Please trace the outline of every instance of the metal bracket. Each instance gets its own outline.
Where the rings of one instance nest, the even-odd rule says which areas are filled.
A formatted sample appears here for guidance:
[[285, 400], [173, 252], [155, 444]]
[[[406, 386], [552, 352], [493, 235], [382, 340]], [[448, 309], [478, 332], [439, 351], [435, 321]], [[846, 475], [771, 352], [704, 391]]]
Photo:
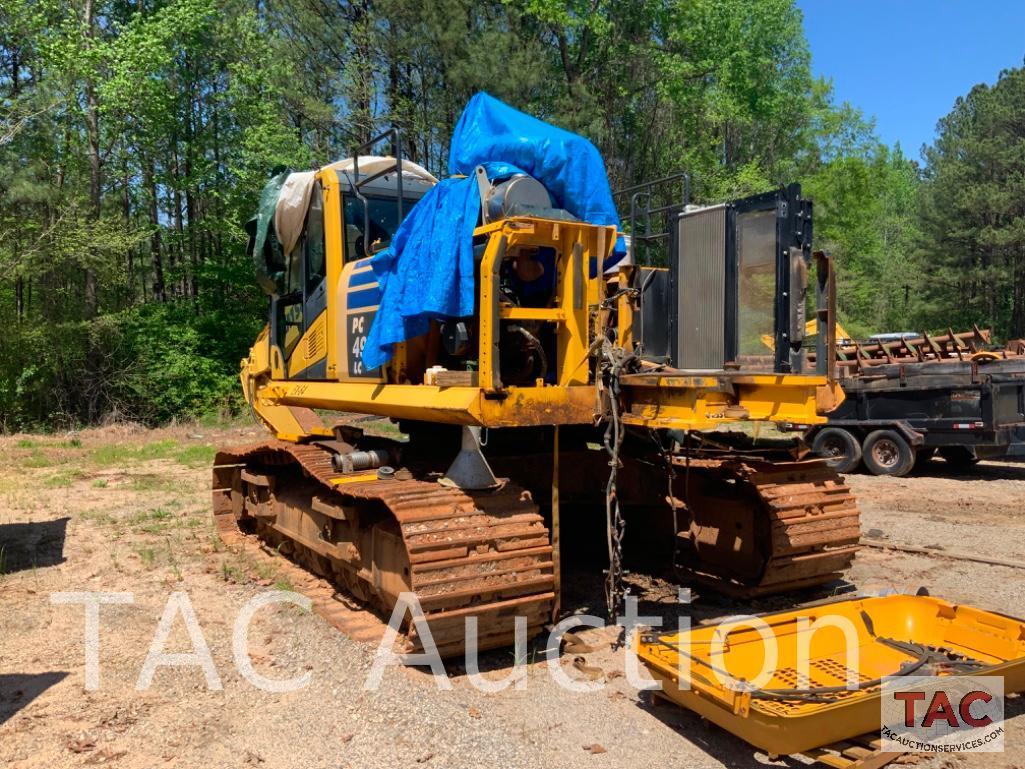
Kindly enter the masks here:
[[490, 220], [488, 212], [488, 202], [493, 186], [490, 181], [483, 165], [478, 165], [475, 169], [475, 175], [478, 186], [481, 204], [482, 224], [488, 224]]

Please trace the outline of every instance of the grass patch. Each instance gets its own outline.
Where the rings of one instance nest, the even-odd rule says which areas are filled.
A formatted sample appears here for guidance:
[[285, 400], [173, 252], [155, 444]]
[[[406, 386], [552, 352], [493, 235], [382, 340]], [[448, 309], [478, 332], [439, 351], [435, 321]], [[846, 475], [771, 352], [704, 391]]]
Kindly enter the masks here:
[[92, 452], [91, 459], [93, 463], [102, 466], [122, 466], [128, 464], [164, 459], [169, 459], [188, 466], [200, 466], [210, 464], [216, 452], [215, 446], [207, 444], [183, 444], [169, 439], [138, 445], [124, 445], [112, 444], [99, 447]]
[[142, 511], [131, 516], [128, 522], [131, 524], [155, 520], [165, 520], [171, 518], [173, 514], [169, 511], [162, 508], [151, 509], [153, 510]]
[[387, 419], [381, 419], [366, 423], [363, 427], [366, 433], [370, 435], [375, 435], [397, 439], [402, 439], [406, 437], [395, 423]]
[[172, 548], [170, 539], [169, 537], [166, 541], [167, 556], [169, 564], [177, 581], [182, 581], [183, 577], [177, 558], [176, 558]]
[[226, 560], [221, 563], [221, 576], [224, 581], [236, 584], [246, 584], [249, 580], [243, 569], [230, 563]]
[[291, 582], [287, 578], [283, 577], [275, 581], [273, 586], [276, 590], [294, 592], [295, 589]]
[[32, 453], [27, 458], [22, 461], [22, 465], [29, 468], [40, 468], [52, 466], [52, 461], [47, 456], [37, 449], [33, 449]]
[[216, 453], [215, 447], [209, 444], [191, 444], [182, 447], [174, 453], [174, 459], [181, 464], [192, 466], [205, 466], [211, 464]]
[[135, 531], [152, 534], [162, 534], [175, 525], [174, 513], [162, 508], [138, 512], [127, 519], [127, 524]]
[[82, 447], [82, 442], [79, 438], [75, 437], [61, 443], [60, 446], [64, 448], [72, 448], [76, 449]]
[[84, 511], [78, 514], [81, 519], [95, 522], [102, 525], [112, 525], [118, 522], [115, 517], [104, 511]]
[[91, 458], [94, 463], [105, 466], [114, 465], [122, 465], [128, 463], [170, 458], [179, 447], [178, 442], [171, 440], [162, 440], [140, 445], [111, 444], [99, 447], [92, 452]]
[[265, 581], [272, 581], [277, 575], [277, 569], [274, 565], [261, 562], [250, 563], [247, 564], [260, 580]]
[[153, 568], [156, 560], [156, 552], [154, 548], [147, 547], [137, 549], [136, 552], [139, 557], [141, 563], [147, 568]]
[[93, 480], [91, 484], [92, 488], [107, 488], [108, 484], [108, 480], [105, 478], [99, 478]]
[[18, 440], [15, 444], [16, 448], [23, 449], [30, 449], [35, 448], [39, 445], [37, 442], [31, 439], [23, 438]]
[[74, 470], [63, 470], [44, 479], [43, 483], [44, 487], [51, 488], [68, 488], [83, 477], [82, 471]]
[[147, 474], [145, 475], [133, 476], [126, 486], [128, 490], [145, 492], [150, 491], [178, 491], [181, 487], [181, 483], [175, 480], [166, 478], [156, 474]]

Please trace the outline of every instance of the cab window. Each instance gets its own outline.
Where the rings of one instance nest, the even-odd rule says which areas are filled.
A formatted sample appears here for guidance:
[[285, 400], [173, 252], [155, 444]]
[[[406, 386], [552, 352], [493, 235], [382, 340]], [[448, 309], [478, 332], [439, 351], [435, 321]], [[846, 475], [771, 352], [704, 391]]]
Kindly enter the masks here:
[[321, 186], [318, 181], [314, 186], [307, 216], [307, 222], [305, 234], [306, 266], [306, 291], [308, 295], [315, 291], [323, 280], [326, 274], [326, 267], [323, 210], [323, 195]]
[[[389, 244], [399, 224], [398, 209], [395, 198], [368, 196], [366, 210], [369, 215], [369, 228], [365, 220], [366, 216], [363, 201], [351, 194], [346, 194], [343, 199], [343, 232], [345, 244], [345, 262], [363, 258], [368, 255], [368, 244], [374, 254]], [[406, 215], [417, 201], [404, 198], [402, 214]]]

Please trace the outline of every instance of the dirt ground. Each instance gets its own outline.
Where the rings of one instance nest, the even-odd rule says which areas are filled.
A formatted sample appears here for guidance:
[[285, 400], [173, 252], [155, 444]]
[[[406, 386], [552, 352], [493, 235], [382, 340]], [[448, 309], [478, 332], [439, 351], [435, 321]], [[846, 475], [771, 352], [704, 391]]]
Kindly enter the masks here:
[[[610, 631], [585, 634], [599, 648], [585, 658], [606, 675], [599, 691], [574, 694], [554, 684], [541, 657], [531, 651], [525, 689], [486, 695], [471, 686], [462, 667], [449, 665], [450, 691], [438, 691], [431, 677], [420, 670], [389, 668], [376, 692], [364, 689], [377, 646], [347, 637], [316, 615], [286, 603], [259, 610], [249, 629], [249, 648], [256, 672], [274, 680], [309, 675], [309, 685], [294, 692], [272, 693], [253, 687], [233, 664], [232, 627], [243, 604], [266, 590], [293, 588], [287, 565], [225, 549], [214, 536], [209, 517], [209, 468], [215, 445], [248, 442], [264, 437], [255, 427], [186, 426], [153, 431], [121, 426], [60, 436], [0, 436], [0, 768], [111, 765], [128, 769], [159, 767], [368, 767], [410, 765], [449, 767], [712, 767], [801, 766], [795, 758], [772, 762], [735, 738], [680, 709], [660, 704], [613, 672], [622, 669], [622, 652], [610, 649]], [[933, 594], [1020, 616], [1025, 613], [1025, 570], [944, 558], [962, 552], [1009, 560], [1023, 557], [1025, 466], [985, 462], [968, 473], [949, 475], [938, 461], [921, 475], [905, 479], [849, 477], [861, 504], [865, 536], [875, 542], [929, 548], [934, 556], [864, 549], [847, 578], [857, 589], [912, 591], [925, 584]], [[168, 598], [179, 590], [187, 595], [214, 663], [221, 688], [209, 688], [200, 667], [161, 667], [145, 692], [136, 686]], [[85, 691], [83, 607], [50, 603], [59, 590], [131, 593], [132, 602], [103, 606], [100, 615], [100, 679], [97, 691]], [[1007, 752], [922, 760], [926, 767], [1019, 767], [1025, 765], [1025, 707], [1014, 698], [1008, 701]], [[692, 611], [702, 618], [781, 607], [779, 599], [738, 606], [701, 598]], [[634, 589], [672, 613], [674, 586], [637, 576]], [[506, 651], [481, 656], [486, 678], [502, 677], [512, 657]], [[194, 647], [179, 616], [167, 641], [167, 651], [189, 651]]]

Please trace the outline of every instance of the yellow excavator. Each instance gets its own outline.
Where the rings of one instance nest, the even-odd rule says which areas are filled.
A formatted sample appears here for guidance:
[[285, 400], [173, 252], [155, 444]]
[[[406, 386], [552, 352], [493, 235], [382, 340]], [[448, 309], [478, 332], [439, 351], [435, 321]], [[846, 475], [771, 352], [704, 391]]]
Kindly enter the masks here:
[[[467, 648], [467, 620], [476, 619], [476, 649], [512, 646], [522, 617], [532, 633], [559, 618], [563, 556], [584, 549], [578, 536], [561, 536], [570, 510], [583, 531], [604, 533], [605, 602], [614, 616], [624, 599], [624, 558], [704, 587], [744, 597], [792, 591], [834, 581], [851, 564], [859, 543], [859, 514], [851, 492], [823, 460], [800, 460], [793, 450], [761, 446], [740, 429], [753, 422], [817, 423], [843, 399], [829, 369], [837, 336], [830, 258], [812, 250], [812, 206], [796, 185], [718, 205], [694, 206], [685, 198], [653, 206], [652, 184], [631, 190], [628, 257], [617, 262], [621, 231], [562, 207], [567, 188], [555, 179], [557, 191], [516, 167], [481, 164], [453, 184], [402, 158], [400, 133], [392, 130], [338, 163], [310, 172], [276, 176], [263, 191], [258, 215], [247, 225], [258, 279], [270, 297], [269, 320], [240, 366], [245, 397], [272, 437], [253, 445], [221, 448], [213, 468], [214, 521], [226, 538], [254, 537], [329, 581], [372, 611], [388, 616], [414, 593], [421, 613], [403, 626], [402, 649], [457, 656]], [[921, 596], [845, 599], [681, 632], [637, 631], [636, 650], [665, 695], [773, 755], [798, 752], [832, 765], [883, 765], [892, 758], [875, 739], [884, 676], [1001, 675], [1009, 692], [1025, 688], [1025, 621]], [[472, 310], [422, 317], [381, 355], [381, 318], [394, 322], [396, 284], [416, 302], [417, 280], [444, 289], [453, 264], [444, 260], [446, 219], [457, 214], [467, 237], [458, 280]], [[761, 671], [769, 656], [756, 620], [781, 647], [777, 670]], [[383, 417], [398, 429], [367, 434], [360, 425]], [[815, 632], [820, 620], [848, 626], [850, 634]], [[463, 195], [456, 206], [440, 204], [442, 186]], [[391, 145], [388, 157], [368, 154], [380, 140]], [[401, 284], [389, 269], [412, 266]], [[814, 365], [804, 337], [815, 330]], [[544, 139], [536, 145], [557, 152], [560, 143]], [[650, 221], [661, 216], [666, 227], [653, 233]], [[837, 739], [835, 755], [817, 747]]]
[[[372, 610], [389, 615], [402, 592], [415, 593], [442, 657], [463, 653], [465, 618], [477, 617], [480, 650], [512, 645], [515, 616], [525, 617], [533, 634], [559, 613], [561, 564], [574, 541], [559, 538], [562, 515], [572, 505], [603, 535], [606, 600], [614, 612], [623, 597], [624, 550], [636, 541], [634, 560], [655, 570], [668, 563], [680, 577], [733, 595], [754, 596], [806, 588], [835, 580], [853, 561], [859, 537], [859, 514], [852, 495], [839, 476], [820, 460], [801, 461], [784, 449], [760, 450], [742, 432], [748, 422], [817, 422], [842, 396], [825, 369], [811, 370], [802, 347], [809, 304], [827, 329], [833, 324], [828, 258], [811, 250], [812, 206], [795, 185], [738, 201], [697, 208], [682, 200], [664, 211], [661, 267], [624, 262], [607, 270], [620, 233], [615, 226], [590, 224], [564, 210], [544, 184], [521, 172], [491, 184], [482, 167], [473, 243], [475, 312], [465, 317], [433, 318], [426, 332], [399, 343], [387, 364], [368, 370], [363, 360], [367, 337], [383, 299], [373, 261], [436, 179], [403, 156], [398, 132], [389, 132], [339, 163], [279, 180], [264, 191], [264, 216], [250, 223], [252, 257], [271, 302], [268, 322], [240, 366], [246, 400], [272, 437], [253, 445], [221, 448], [213, 469], [213, 509], [219, 528], [253, 535], [333, 583]], [[395, 438], [367, 434], [359, 425], [376, 416], [393, 420]], [[408, 652], [422, 648], [413, 622], [402, 639]], [[390, 155], [372, 156], [369, 149], [386, 140]], [[770, 355], [760, 346], [763, 333], [776, 340]], [[325, 411], [343, 415], [325, 423]]]

